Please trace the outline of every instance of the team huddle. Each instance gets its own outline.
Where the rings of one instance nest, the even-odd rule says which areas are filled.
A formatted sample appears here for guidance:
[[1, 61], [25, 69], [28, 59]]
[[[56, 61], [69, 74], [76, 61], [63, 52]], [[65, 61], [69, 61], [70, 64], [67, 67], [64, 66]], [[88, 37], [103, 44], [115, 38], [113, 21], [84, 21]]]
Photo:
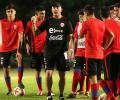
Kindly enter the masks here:
[[[7, 95], [12, 95], [12, 94], [16, 95], [16, 92], [13, 92], [17, 89], [21, 91], [21, 95], [24, 95], [24, 85], [22, 81], [23, 76], [24, 66], [22, 50], [23, 38], [25, 41], [26, 51], [28, 55], [32, 56], [31, 64], [31, 68], [34, 68], [36, 71], [36, 80], [38, 88], [38, 95], [43, 95], [41, 69], [43, 65], [45, 68], [46, 78], [47, 96], [47, 100], [53, 100], [53, 99], [52, 82], [53, 84], [52, 77], [55, 66], [57, 68], [59, 76], [59, 100], [65, 100], [64, 94], [65, 82], [65, 77], [66, 71], [69, 71], [71, 66], [72, 66], [71, 62], [75, 60], [75, 64], [73, 73], [72, 88], [72, 92], [66, 98], [76, 98], [76, 94], [83, 94], [88, 97], [91, 92], [91, 100], [118, 100], [118, 96], [120, 95], [120, 6], [119, 2], [114, 5], [101, 7], [100, 12], [101, 20], [95, 17], [95, 8], [91, 5], [87, 5], [82, 9], [78, 11], [79, 20], [76, 25], [73, 32], [72, 23], [65, 17], [62, 14], [63, 9], [61, 3], [57, 2], [54, 2], [51, 7], [52, 16], [45, 19], [45, 8], [41, 6], [35, 8], [35, 15], [31, 17], [31, 20], [27, 22], [26, 28], [24, 29], [22, 21], [16, 18], [16, 9], [14, 5], [10, 4], [6, 6], [6, 18], [0, 20], [0, 64], [3, 68], [4, 76], [8, 91]], [[13, 90], [11, 85], [11, 81], [9, 69], [10, 63], [10, 57], [16, 54], [16, 58], [18, 66], [18, 87]], [[104, 90], [104, 95], [99, 94], [99, 89], [100, 87]], [[104, 71], [104, 78], [100, 76], [103, 69]], [[84, 92], [84, 80], [86, 83], [86, 89]], [[80, 88], [78, 91], [77, 89], [78, 82], [80, 84]]]

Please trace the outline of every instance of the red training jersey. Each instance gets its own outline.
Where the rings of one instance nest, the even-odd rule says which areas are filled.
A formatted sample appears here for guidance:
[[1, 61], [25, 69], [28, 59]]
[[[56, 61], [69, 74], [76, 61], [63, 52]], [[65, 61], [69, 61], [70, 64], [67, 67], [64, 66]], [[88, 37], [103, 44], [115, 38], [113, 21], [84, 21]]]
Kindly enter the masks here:
[[80, 42], [79, 43], [80, 39], [78, 39], [78, 34], [79, 34], [82, 27], [82, 23], [78, 22], [75, 27], [74, 32], [74, 39], [78, 40], [77, 41], [77, 48], [75, 54], [75, 56], [80, 57], [85, 57], [85, 44], [83, 43], [85, 43], [84, 39], [86, 38], [82, 39], [84, 40]]
[[0, 22], [0, 52], [6, 52], [14, 50], [18, 48], [18, 34], [19, 34], [24, 31], [23, 25], [21, 20], [20, 20], [16, 18], [13, 22], [9, 22], [8, 19], [1, 19]]
[[82, 24], [81, 35], [84, 35], [85, 33], [85, 57], [88, 58], [99, 59], [103, 59], [103, 50], [102, 45], [103, 43], [104, 33], [108, 33], [111, 31], [105, 26], [104, 22], [103, 22], [100, 20], [96, 18], [91, 18], [89, 19]]
[[109, 56], [109, 54], [114, 52], [115, 53], [120, 53], [120, 22], [117, 21], [113, 19], [109, 19], [105, 21], [104, 22], [108, 28], [112, 29], [111, 30], [114, 34], [114, 41], [113, 42], [107, 50], [106, 49], [104, 53], [106, 57], [108, 54]]
[[[30, 37], [32, 41], [31, 40], [32, 46], [32, 52], [36, 53], [40, 53], [44, 51], [44, 47], [46, 38], [46, 31], [43, 32], [36, 36], [35, 35], [32, 30], [32, 23], [30, 20], [27, 24], [25, 31], [25, 33], [28, 37], [29, 35]], [[43, 21], [42, 19], [41, 21], [37, 21], [36, 24], [37, 27], [41, 26], [40, 25]]]

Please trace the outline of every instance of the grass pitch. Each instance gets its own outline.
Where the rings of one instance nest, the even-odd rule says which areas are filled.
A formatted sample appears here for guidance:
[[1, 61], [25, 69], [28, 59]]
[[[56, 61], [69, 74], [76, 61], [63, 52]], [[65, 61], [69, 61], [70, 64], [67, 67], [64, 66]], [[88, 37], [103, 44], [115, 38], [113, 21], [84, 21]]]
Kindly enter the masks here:
[[[0, 69], [0, 100], [46, 100], [46, 95], [47, 91], [46, 90], [45, 75], [45, 71], [43, 69], [41, 74], [42, 76], [43, 93], [44, 91], [45, 95], [41, 96], [37, 96], [37, 87], [35, 77], [35, 70], [27, 68], [25, 68], [24, 73], [23, 82], [25, 86], [25, 96], [21, 97], [9, 96], [6, 95], [7, 91], [6, 85], [5, 83], [2, 69]], [[53, 76], [53, 84], [52, 91], [55, 93], [54, 100], [59, 100], [58, 98], [59, 94], [58, 81], [59, 79], [57, 71], [54, 71]], [[72, 71], [70, 71], [66, 73], [66, 83], [64, 95], [65, 97], [70, 93], [71, 93], [72, 79]], [[15, 69], [11, 69], [11, 76], [12, 84], [12, 88], [15, 88], [17, 85], [17, 68], [13, 68]], [[68, 99], [66, 98], [66, 100], [90, 100], [90, 98], [87, 98], [83, 95], [76, 95], [78, 96], [74, 99]]]

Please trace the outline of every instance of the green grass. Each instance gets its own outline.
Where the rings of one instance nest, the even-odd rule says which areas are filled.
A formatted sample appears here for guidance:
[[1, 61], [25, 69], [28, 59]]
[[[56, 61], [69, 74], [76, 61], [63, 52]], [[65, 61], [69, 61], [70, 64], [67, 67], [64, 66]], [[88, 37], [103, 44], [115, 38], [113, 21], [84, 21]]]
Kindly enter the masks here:
[[[27, 68], [25, 68], [24, 76], [23, 78], [23, 82], [25, 86], [25, 90], [26, 92], [25, 96], [21, 97], [10, 96], [6, 96], [7, 90], [6, 85], [5, 83], [2, 69], [0, 69], [0, 100], [46, 100], [46, 95], [42, 96], [38, 96], [36, 95], [37, 93], [37, 87], [35, 79], [35, 71], [31, 69]], [[59, 93], [58, 82], [59, 79], [57, 71], [54, 71], [53, 76], [53, 85], [52, 89], [55, 94], [54, 99], [54, 100], [58, 100]], [[64, 95], [66, 96], [70, 93], [71, 93], [72, 76], [72, 71], [68, 72], [66, 74], [66, 83]], [[12, 86], [14, 89], [17, 85], [17, 69], [11, 69], [11, 72]], [[45, 94], [47, 93], [46, 88], [45, 77], [45, 73], [43, 69], [41, 74], [42, 76], [42, 78], [43, 90]], [[77, 95], [77, 98], [76, 99], [72, 99], [73, 100], [90, 100], [90, 98], [88, 99], [84, 96], [82, 95]], [[66, 99], [66, 100], [70, 100], [70, 99]]]
[[[26, 92], [25, 96], [21, 97], [10, 96], [6, 96], [7, 90], [6, 85], [5, 83], [2, 69], [0, 69], [0, 100], [41, 100], [39, 99], [44, 100], [46, 100], [46, 96], [45, 95], [43, 96], [39, 96], [35, 95], [37, 94], [37, 87], [35, 77], [35, 71], [31, 69], [26, 68], [24, 73], [23, 82], [25, 86], [25, 92]], [[57, 71], [54, 71], [53, 76], [53, 85], [52, 89], [55, 94], [54, 99], [54, 100], [58, 100], [59, 93], [58, 82], [59, 79]], [[65, 89], [64, 95], [67, 96], [71, 91], [72, 75], [72, 71], [68, 72], [66, 74], [66, 80], [67, 78], [66, 83], [67, 83]], [[17, 85], [17, 69], [11, 69], [11, 72], [12, 86], [14, 89]], [[45, 73], [43, 69], [41, 74], [42, 76], [43, 89], [45, 94], [47, 93], [46, 88], [45, 77]], [[83, 96], [77, 96], [77, 99], [75, 100], [78, 100], [80, 98], [84, 100], [85, 100], [85, 97]]]

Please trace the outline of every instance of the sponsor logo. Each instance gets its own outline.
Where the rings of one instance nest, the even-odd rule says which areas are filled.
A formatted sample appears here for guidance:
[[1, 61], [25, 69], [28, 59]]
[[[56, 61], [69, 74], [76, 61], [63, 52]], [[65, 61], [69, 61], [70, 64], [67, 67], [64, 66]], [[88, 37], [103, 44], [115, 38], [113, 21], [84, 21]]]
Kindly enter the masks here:
[[60, 26], [63, 27], [66, 25], [64, 23], [60, 23]]
[[63, 40], [63, 35], [59, 35], [55, 36], [51, 35], [49, 38], [49, 40]]
[[13, 26], [14, 30], [17, 29], [17, 25], [15, 25]]
[[80, 39], [78, 39], [78, 46], [76, 47], [81, 48], [85, 48], [85, 37], [84, 37]]
[[63, 33], [63, 30], [59, 30], [54, 28], [49, 28], [49, 33]]

